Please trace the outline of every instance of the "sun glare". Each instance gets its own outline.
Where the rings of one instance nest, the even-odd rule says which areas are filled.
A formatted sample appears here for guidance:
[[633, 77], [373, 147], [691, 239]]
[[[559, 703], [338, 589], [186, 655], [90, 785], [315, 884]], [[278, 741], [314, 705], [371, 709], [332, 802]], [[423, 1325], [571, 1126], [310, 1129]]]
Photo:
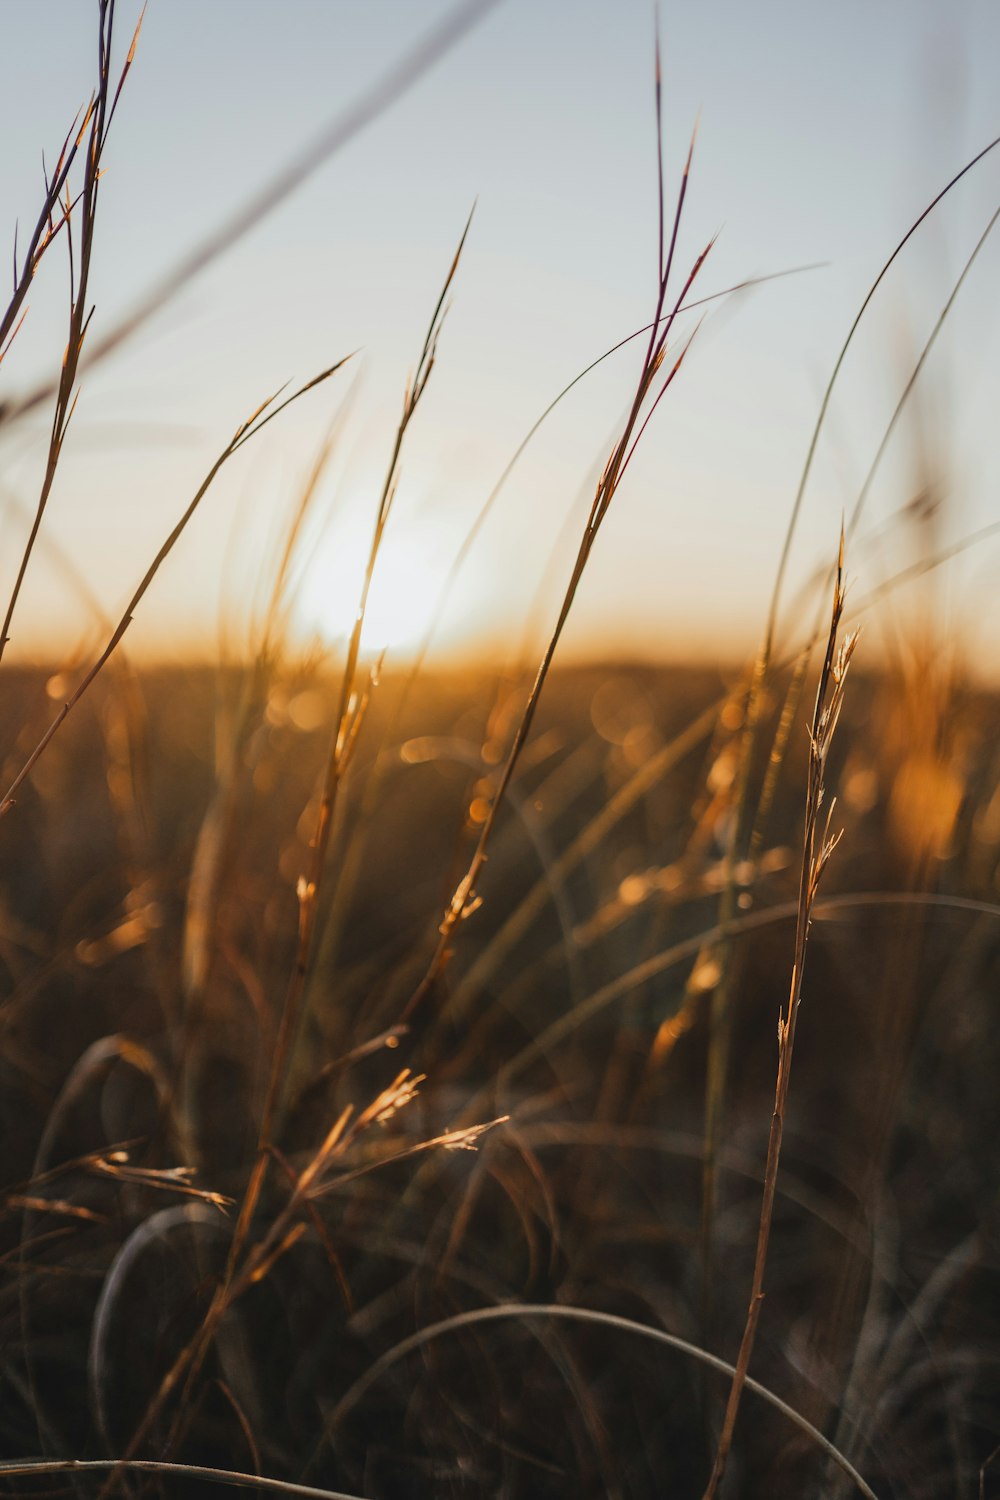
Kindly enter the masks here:
[[[399, 516], [400, 525], [390, 524], [381, 546], [367, 603], [362, 641], [369, 651], [409, 652], [418, 649], [432, 619], [445, 582], [448, 565], [438, 530], [432, 525]], [[346, 638], [353, 627], [371, 535], [369, 522], [356, 513], [336, 522], [318, 549], [301, 587], [299, 609], [302, 626], [332, 643]]]

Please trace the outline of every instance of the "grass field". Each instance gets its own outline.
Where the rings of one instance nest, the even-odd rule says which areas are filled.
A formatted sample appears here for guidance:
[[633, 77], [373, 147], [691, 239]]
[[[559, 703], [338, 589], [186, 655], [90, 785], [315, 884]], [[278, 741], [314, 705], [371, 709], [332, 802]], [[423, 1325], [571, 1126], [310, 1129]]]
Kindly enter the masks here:
[[[205, 1495], [226, 1486], [310, 1496], [891, 1497], [910, 1500], [1000, 1495], [1000, 1298], [998, 1284], [1000, 699], [937, 629], [941, 554], [925, 494], [900, 509], [891, 538], [900, 564], [873, 597], [845, 595], [861, 503], [780, 631], [784, 558], [760, 649], [746, 664], [560, 663], [561, 632], [631, 456], [698, 330], [673, 331], [711, 247], [685, 266], [674, 260], [687, 183], [665, 185], [660, 166], [660, 266], [635, 391], [614, 439], [539, 658], [450, 671], [376, 658], [363, 636], [365, 606], [420, 403], [432, 373], [465, 237], [446, 275], [401, 409], [349, 641], [319, 654], [297, 646], [289, 624], [297, 553], [335, 438], [319, 448], [245, 660], [163, 668], [127, 656], [129, 624], [220, 469], [290, 403], [338, 378], [340, 364], [263, 405], [231, 438], [91, 657], [33, 667], [3, 662], [0, 737], [0, 1494]], [[56, 160], [0, 333], [7, 387], [0, 437], [38, 407], [55, 412], [32, 527], [17, 546], [2, 652], [31, 567], [88, 358], [105, 358], [147, 315], [90, 336], [87, 286], [106, 137], [136, 50], [112, 39], [113, 2], [100, 0], [97, 92]], [[44, 389], [17, 385], [15, 340], [37, 268], [55, 242], [68, 243], [73, 268], [67, 353]], [[916, 593], [917, 611], [895, 616], [894, 572]], [[153, 289], [150, 309], [183, 287], [194, 263]], [[867, 656], [854, 627], [874, 620], [884, 648]], [[238, 220], [203, 253], [214, 258], [241, 232]]]
[[[366, 786], [382, 744], [381, 791], [364, 821], [349, 807], [340, 833], [349, 863], [332, 879], [281, 1118], [279, 1155], [252, 1228], [262, 1243], [283, 1222], [282, 1256], [229, 1312], [186, 1402], [173, 1397], [144, 1436], [141, 1454], [264, 1472], [363, 1493], [691, 1493], [704, 1478], [725, 1381], [625, 1330], [521, 1323], [509, 1305], [556, 1303], [620, 1315], [733, 1358], [745, 1314], [775, 1069], [774, 1022], [787, 985], [796, 901], [803, 745], [797, 732], [742, 909], [725, 936], [716, 927], [725, 880], [726, 766], [736, 729], [713, 730], [724, 683], [707, 670], [619, 668], [557, 674], [493, 850], [485, 907], [459, 940], [447, 987], [415, 1035], [357, 1056], [394, 1024], [420, 974], [434, 922], [471, 842], [489, 705], [482, 681], [428, 679], [387, 741], [401, 684], [384, 682], [355, 775]], [[232, 786], [216, 769], [220, 710], [239, 685], [207, 671], [107, 682], [52, 753], [4, 832], [4, 1144], [10, 1188], [4, 1234], [5, 1451], [94, 1457], [125, 1452], [168, 1367], [207, 1313], [233, 1230], [233, 1214], [192, 1190], [239, 1199], [251, 1168], [275, 1025], [273, 1001], [293, 963], [303, 814], [325, 753], [323, 727], [295, 728], [323, 684], [270, 687]], [[994, 791], [996, 700], [956, 690], [943, 720], [962, 747], [962, 785], [952, 793], [955, 760], [899, 759], [928, 703], [886, 677], [852, 681], [834, 767], [845, 833], [817, 909], [755, 1375], [841, 1445], [879, 1494], [942, 1494], [975, 1485], [994, 1425], [996, 1309], [992, 1230], [996, 1124]], [[736, 1437], [737, 1493], [834, 1492], [811, 1443], [751, 1394]], [[704, 1275], [704, 1094], [712, 1000], [724, 975], [732, 996], [729, 1082], [719, 1147], [710, 1277]], [[306, 1205], [288, 1222], [289, 1186], [346, 1108], [358, 1119], [384, 1089], [386, 1119], [335, 1151]], [[353, 1398], [356, 1382], [415, 1331], [476, 1307], [509, 1306], [510, 1320], [443, 1333]], [[500, 1116], [508, 1118], [466, 1150], [413, 1147]], [[390, 1091], [406, 1065], [428, 1073], [405, 1108]], [[44, 684], [26, 675], [12, 689], [35, 705]], [[346, 1398], [332, 1441], [322, 1433]]]

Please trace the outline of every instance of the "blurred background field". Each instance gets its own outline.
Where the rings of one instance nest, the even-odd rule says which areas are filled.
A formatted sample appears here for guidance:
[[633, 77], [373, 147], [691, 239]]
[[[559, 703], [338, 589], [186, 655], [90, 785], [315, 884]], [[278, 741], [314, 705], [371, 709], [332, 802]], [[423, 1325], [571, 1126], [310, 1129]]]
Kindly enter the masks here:
[[[709, 670], [630, 666], [558, 673], [494, 846], [481, 911], [461, 936], [443, 1000], [414, 1053], [428, 1079], [392, 1128], [393, 1152], [469, 1121], [511, 1116], [470, 1155], [442, 1151], [355, 1179], [322, 1203], [326, 1243], [310, 1232], [240, 1309], [213, 1359], [178, 1457], [300, 1477], [305, 1445], [319, 1447], [307, 1478], [365, 1494], [694, 1494], [710, 1455], [703, 1379], [686, 1361], [600, 1330], [484, 1328], [412, 1356], [358, 1403], [330, 1452], [318, 1445], [325, 1414], [372, 1360], [414, 1329], [463, 1309], [514, 1300], [597, 1308], [661, 1326], [731, 1357], [744, 1310], [774, 1067], [773, 1024], [787, 984], [801, 813], [800, 731], [748, 884], [746, 931], [730, 939], [736, 1012], [713, 1276], [706, 1308], [700, 1222], [708, 1003], [720, 977], [716, 920], [722, 887], [736, 717], [731, 683]], [[912, 680], [859, 675], [852, 683], [834, 774], [845, 833], [816, 919], [757, 1376], [839, 1439], [881, 1495], [973, 1493], [996, 1426], [996, 1042], [997, 704], [992, 694], [947, 688], [927, 662]], [[271, 684], [257, 704], [230, 801], [224, 747], [241, 681], [206, 670], [109, 677], [56, 746], [4, 830], [4, 1135], [9, 1182], [126, 1142], [136, 1166], [197, 1165], [197, 1185], [237, 1196], [252, 1158], [280, 991], [295, 952], [295, 883], [306, 856], [310, 799], [323, 756], [330, 681], [311, 676]], [[495, 697], [481, 676], [428, 679], [393, 729], [401, 682], [383, 682], [355, 776], [365, 786], [381, 749], [380, 792], [366, 814], [348, 804], [294, 1066], [282, 1151], [299, 1163], [347, 1102], [361, 1108], [413, 1050], [342, 1060], [393, 1022], [417, 977], [436, 918], [462, 868], [512, 685]], [[5, 1453], [119, 1453], [207, 1295], [230, 1224], [214, 1206], [189, 1225], [163, 1185], [120, 1183], [76, 1166], [9, 1209], [4, 1230]], [[756, 1408], [741, 1427], [735, 1494], [833, 1492], [784, 1419]], [[224, 803], [233, 808], [214, 892], [193, 889]], [[45, 690], [40, 676], [11, 674], [26, 727]], [[95, 1311], [117, 1265], [100, 1370], [94, 1366]], [[205, 974], [191, 984], [199, 939], [208, 942]], [[668, 961], [646, 978], [631, 971], [662, 952]], [[674, 765], [669, 750], [702, 717]], [[142, 1250], [121, 1270], [123, 1245]]]

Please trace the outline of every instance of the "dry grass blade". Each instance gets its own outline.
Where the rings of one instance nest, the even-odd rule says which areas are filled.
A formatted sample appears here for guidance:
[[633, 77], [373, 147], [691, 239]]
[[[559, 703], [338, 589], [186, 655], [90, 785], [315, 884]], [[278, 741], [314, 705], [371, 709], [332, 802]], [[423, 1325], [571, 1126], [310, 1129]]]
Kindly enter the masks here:
[[332, 744], [328, 756], [311, 849], [310, 869], [299, 879], [299, 934], [297, 951], [281, 1011], [277, 1037], [261, 1119], [258, 1166], [247, 1195], [234, 1244], [237, 1251], [258, 1194], [286, 1070], [286, 1066], [299, 1015], [314, 942], [318, 911], [318, 896], [333, 828], [339, 790], [353, 751], [377, 674], [377, 667], [369, 674], [366, 687], [359, 691], [357, 679], [367, 604], [381, 545], [391, 513], [405, 436], [423, 395], [435, 362], [436, 351], [446, 312], [446, 299], [457, 272], [472, 220], [470, 213], [432, 314], [414, 374], [406, 389], [403, 409], [379, 500], [372, 536], [340, 684]]
[[119, 1151], [127, 1152], [137, 1141], [119, 1142], [115, 1147], [100, 1151], [93, 1151], [59, 1163], [56, 1167], [39, 1172], [22, 1182], [9, 1187], [0, 1201], [0, 1207], [5, 1207], [11, 1200], [10, 1196], [35, 1190], [77, 1170], [93, 1170], [96, 1163]]
[[44, 201], [19, 269], [16, 231], [14, 249], [14, 282], [12, 296], [0, 321], [0, 361], [6, 353], [27, 312], [24, 302], [44, 255], [61, 231], [68, 226], [69, 210], [63, 200], [63, 194], [93, 110], [95, 102], [93, 98], [87, 109], [78, 113], [63, 143], [52, 176], [46, 175]]
[[[547, 405], [528, 430], [507, 462], [461, 541], [439, 590], [394, 712], [390, 729], [386, 732], [386, 743], [393, 742], [427, 658], [455, 585], [475, 543], [519, 462], [544, 424], [576, 386], [610, 357], [645, 334], [657, 334], [669, 314], [636, 330], [607, 349], [576, 374]], [[821, 268], [824, 263], [814, 263], [745, 279], [701, 298], [683, 302], [677, 310], [678, 315], [776, 280]], [[375, 807], [382, 783], [379, 773], [382, 754], [366, 786], [361, 815], [362, 823]], [[635, 796], [641, 795], [643, 779], [650, 772], [645, 768], [638, 775]], [[359, 852], [353, 845], [347, 852], [346, 861], [349, 865]], [[397, 1025], [390, 1033], [397, 1038], [405, 1029]], [[340, 889], [344, 890], [351, 882], [342, 879]], [[602, 833], [594, 829], [594, 843]], [[714, 722], [711, 712], [705, 722]], [[467, 975], [463, 988], [471, 981]], [[538, 887], [531, 895], [538, 897]]]
[[503, 1115], [489, 1121], [467, 1126], [457, 1126], [434, 1137], [398, 1151], [389, 1153], [375, 1161], [321, 1182], [311, 1190], [311, 1197], [315, 1199], [332, 1194], [348, 1184], [385, 1166], [436, 1150], [452, 1151], [476, 1151], [483, 1136], [501, 1125], [508, 1123], [510, 1116]]
[[[378, 1380], [399, 1361], [436, 1339], [469, 1327], [491, 1322], [542, 1319], [557, 1319], [603, 1327], [653, 1341], [684, 1355], [713, 1370], [734, 1377], [736, 1372], [731, 1364], [685, 1339], [625, 1317], [585, 1308], [554, 1304], [543, 1305], [510, 1304], [470, 1310], [426, 1327], [400, 1342], [374, 1362], [361, 1378], [342, 1396], [328, 1419], [327, 1428], [332, 1432]], [[879, 1500], [875, 1493], [846, 1457], [816, 1428], [792, 1407], [759, 1382], [746, 1378], [746, 1387], [789, 1420], [850, 1479], [860, 1494], [868, 1500]]]
[[906, 245], [937, 206], [969, 172], [1000, 144], [998, 135], [968, 161], [945, 185], [911, 224], [881, 268], [859, 308], [837, 357], [823, 396], [807, 451], [780, 558], [771, 600], [762, 654], [766, 663], [770, 659], [781, 595], [793, 539], [816, 452], [834, 389], [853, 339], [868, 307], [889, 271]]
[[285, 656], [289, 603], [294, 590], [293, 570], [306, 525], [311, 516], [343, 426], [343, 406], [334, 413], [315, 454], [288, 525], [266, 599], [252, 669], [247, 675], [239, 705], [227, 730], [227, 747], [221, 758], [216, 795], [203, 820], [189, 879], [183, 946], [183, 961], [187, 1013], [192, 1022], [201, 1016], [216, 947], [218, 914], [224, 893], [226, 871], [238, 825], [238, 809], [261, 706]]
[[637, 769], [629, 779], [606, 803], [594, 817], [556, 858], [548, 872], [548, 879], [541, 878], [530, 888], [493, 938], [485, 944], [456, 986], [450, 1002], [453, 1014], [459, 1015], [503, 959], [529, 932], [544, 910], [552, 891], [561, 889], [574, 871], [599, 848], [614, 828], [653, 786], [657, 784], [689, 754], [702, 745], [716, 723], [719, 704], [713, 703], [708, 710]]
[[[461, 0], [420, 36], [418, 40], [289, 164], [165, 275], [127, 316], [92, 346], [87, 362], [88, 366], [110, 355], [182, 291], [201, 272], [221, 257], [293, 194], [318, 169], [410, 91], [463, 38], [500, 4], [502, 0]], [[29, 413], [53, 394], [53, 388], [47, 384], [0, 410], [0, 420], [12, 421]]]
[[[747, 689], [729, 853], [731, 873], [721, 908], [722, 921], [729, 921], [737, 911], [738, 872], [750, 855], [755, 829], [768, 805], [787, 744], [783, 734], [796, 704], [802, 678], [792, 683], [788, 698], [788, 712], [769, 755], [768, 777], [760, 800], [752, 796], [752, 770], [762, 724], [766, 685], [772, 670], [779, 610], [788, 563], [814, 461], [835, 388], [850, 347], [869, 306], [899, 255], [927, 218], [964, 177], [1000, 145], [1000, 135], [989, 142], [950, 179], [911, 224], [883, 264], [860, 305], [837, 356], [822, 397], [790, 513], [770, 599], [764, 633]], [[706, 1327], [710, 1316], [710, 1287], [714, 1277], [715, 1164], [721, 1141], [728, 1079], [732, 974], [724, 955], [721, 983], [715, 988], [710, 1009], [710, 1041], [705, 1093], [705, 1154], [702, 1225], [704, 1298], [703, 1319]], [[855, 508], [848, 534], [853, 530], [882, 453], [930, 349], [979, 250], [994, 226], [992, 218], [957, 282], [894, 413]]]
[[108, 1217], [62, 1199], [52, 1199], [25, 1194], [10, 1194], [5, 1200], [5, 1209], [10, 1210], [24, 1209], [40, 1215], [49, 1214], [57, 1214], [87, 1222], [101, 1224], [109, 1222]]
[[[203, 1322], [194, 1338], [180, 1351], [132, 1437], [126, 1456], [132, 1457], [172, 1393], [181, 1385], [179, 1405], [173, 1431], [180, 1429], [199, 1374], [225, 1311], [239, 1295], [263, 1276], [291, 1244], [292, 1220], [306, 1194], [301, 1181], [261, 1242], [248, 1253], [243, 1268], [239, 1267], [273, 1153], [273, 1131], [313, 948], [318, 912], [318, 897], [333, 827], [338, 792], [361, 724], [374, 674], [359, 694], [356, 686], [366, 605], [384, 531], [389, 520], [405, 434], [427, 387], [445, 314], [446, 297], [455, 276], [471, 222], [470, 214], [431, 317], [414, 376], [407, 386], [403, 410], [377, 508], [373, 535], [342, 675], [333, 739], [327, 760], [308, 870], [298, 881], [298, 941], [281, 1011], [268, 1077], [259, 1130], [257, 1154], [241, 1202], [230, 1246], [225, 1273]], [[225, 457], [253, 435], [275, 414], [331, 373], [331, 369], [273, 409], [274, 396], [240, 427]], [[345, 1117], [334, 1126], [307, 1173], [307, 1182], [368, 1120], [360, 1121], [347, 1133]], [[106, 1489], [119, 1482], [114, 1474]]]
[[997, 1445], [987, 1457], [980, 1467], [979, 1472], [979, 1481], [978, 1490], [979, 1500], [986, 1500], [985, 1483], [986, 1485], [986, 1477], [989, 1470], [1000, 1456], [1000, 1445]]
[[[482, 1136], [507, 1120], [506, 1116], [472, 1126], [460, 1126], [412, 1146], [387, 1153], [355, 1169], [330, 1177], [326, 1174], [333, 1159], [344, 1154], [372, 1124], [385, 1125], [399, 1111], [412, 1102], [423, 1079], [404, 1069], [390, 1086], [379, 1093], [366, 1110], [362, 1111], [348, 1128], [351, 1111], [348, 1106], [336, 1120], [325, 1141], [293, 1183], [289, 1198], [262, 1240], [251, 1249], [242, 1268], [221, 1288], [217, 1303], [224, 1310], [267, 1275], [279, 1257], [299, 1239], [308, 1226], [296, 1216], [303, 1212], [312, 1220], [311, 1209], [315, 1202], [353, 1181], [383, 1167], [439, 1148], [448, 1151], [477, 1149]], [[325, 1233], [319, 1237], [325, 1243]]]
[[[64, 147], [54, 178], [57, 204], [77, 150], [86, 136], [84, 181], [75, 203], [67, 190], [60, 223], [52, 222], [52, 184], [47, 195], [48, 238], [33, 238], [25, 268], [6, 317], [14, 318], [40, 257], [60, 227], [65, 226], [69, 260], [70, 299], [68, 336], [56, 391], [56, 400], [42, 481], [34, 515], [0, 629], [0, 660], [8, 643], [12, 621], [55, 480], [61, 454], [78, 396], [77, 380], [85, 339], [94, 307], [88, 305], [89, 282], [96, 227], [102, 157], [110, 124], [111, 48], [115, 0], [100, 0], [98, 32], [99, 48], [99, 75], [94, 100], [73, 147]], [[72, 215], [78, 204], [81, 223], [78, 246], [72, 236]], [[7, 318], [0, 327], [0, 346], [5, 345]], [[124, 74], [117, 85], [120, 92]]]
[[289, 1496], [297, 1500], [364, 1500], [357, 1495], [260, 1475], [194, 1464], [120, 1458], [91, 1460], [28, 1460], [0, 1463], [0, 1479], [51, 1475], [84, 1476], [122, 1472], [158, 1476], [164, 1479], [191, 1479], [227, 1487], [255, 1489], [265, 1493]]
[[[493, 1081], [470, 1100], [465, 1114], [471, 1119], [495, 1097], [503, 1098], [505, 1091], [539, 1059], [550, 1057], [556, 1047], [618, 1001], [638, 991], [643, 986], [722, 941], [737, 938], [794, 920], [798, 912], [798, 901], [790, 901], [734, 917], [677, 942], [637, 964], [590, 994], [570, 1010], [559, 1016], [499, 1068]], [[1000, 918], [1000, 904], [968, 898], [893, 890], [820, 898], [814, 904], [813, 916], [832, 919], [867, 910], [934, 910]]]
[[218, 1192], [197, 1187], [192, 1180], [197, 1169], [186, 1166], [154, 1169], [133, 1167], [129, 1164], [126, 1152], [114, 1152], [107, 1156], [98, 1156], [90, 1164], [90, 1171], [120, 1182], [178, 1194], [211, 1205], [224, 1213], [234, 1200]]
[[18, 772], [0, 803], [0, 818], [11, 810], [19, 790], [69, 715], [111, 658], [132, 622], [135, 611], [151, 585], [161, 566], [176, 544], [222, 468], [246, 442], [257, 435], [268, 421], [339, 370], [348, 356], [302, 386], [272, 411], [268, 411], [276, 397], [270, 398], [248, 419], [242, 423], [214, 463], [180, 518], [149, 565], [101, 653], [64, 704]]
[[[427, 656], [430, 644], [436, 633], [453, 588], [463, 565], [509, 479], [528, 447], [547, 420], [578, 384], [608, 359], [644, 334], [655, 333], [663, 323], [648, 323], [621, 339], [594, 359], [574, 376], [547, 405], [525, 434], [505, 466], [462, 540], [447, 573], [414, 659], [411, 678], [417, 677]], [[741, 280], [707, 296], [682, 303], [677, 311], [678, 315], [783, 278], [822, 268], [824, 263], [812, 263]]]
[[[993, 213], [964, 264], [930, 332], [896, 403], [860, 488], [845, 529], [845, 539], [849, 544], [856, 532], [877, 474], [914, 389], [961, 290], [979, 255], [1000, 218], [1000, 208]], [[804, 683], [807, 662], [822, 631], [822, 619], [820, 613], [786, 696], [786, 705], [769, 757], [768, 767], [749, 838], [751, 852], [761, 836], [774, 798], [778, 778], [788, 746], [791, 727]], [[994, 527], [986, 527], [976, 537], [991, 535]]]
[[[425, 973], [400, 1015], [399, 1026], [412, 1025], [412, 1017], [420, 1010], [449, 961], [455, 929], [476, 911], [480, 903], [476, 885], [484, 867], [498, 812], [525, 746], [560, 641], [598, 532], [611, 506], [634, 447], [658, 403], [678, 371], [688, 346], [684, 347], [651, 403], [647, 401], [664, 361], [668, 335], [688, 293], [715, 241], [710, 242], [696, 259], [667, 318], [662, 317], [688, 183], [694, 145], [693, 135], [682, 176], [666, 259], [661, 251], [657, 298], [647, 349], [625, 424], [601, 475], [560, 609], [501, 772], [466, 873], [457, 886], [440, 922], [438, 939]], [[660, 110], [659, 77], [657, 73], [657, 118]], [[659, 180], [662, 205], [662, 164], [659, 160]]]
[[712, 1472], [703, 1499], [714, 1500], [727, 1462], [756, 1335], [764, 1293], [764, 1283], [777, 1180], [809, 932], [820, 880], [840, 836], [830, 832], [831, 805], [821, 832], [819, 819], [824, 801], [827, 760], [843, 702], [846, 676], [857, 640], [857, 631], [838, 644], [838, 635], [844, 604], [842, 535], [835, 582], [832, 615], [811, 725], [803, 846], [790, 991], [787, 1012], [778, 1016], [778, 1068], [750, 1302]]

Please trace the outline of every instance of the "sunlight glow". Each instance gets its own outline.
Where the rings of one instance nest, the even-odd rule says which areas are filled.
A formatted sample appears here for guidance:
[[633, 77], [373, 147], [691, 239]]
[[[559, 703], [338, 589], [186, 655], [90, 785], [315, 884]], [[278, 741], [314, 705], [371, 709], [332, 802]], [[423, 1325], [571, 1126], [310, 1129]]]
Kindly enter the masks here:
[[[388, 527], [378, 558], [367, 605], [362, 641], [366, 651], [416, 651], [432, 617], [447, 574], [448, 560], [437, 529], [426, 521], [396, 515]], [[312, 561], [300, 591], [298, 609], [301, 625], [331, 643], [346, 639], [353, 628], [371, 536], [371, 522], [356, 508], [334, 522]]]

